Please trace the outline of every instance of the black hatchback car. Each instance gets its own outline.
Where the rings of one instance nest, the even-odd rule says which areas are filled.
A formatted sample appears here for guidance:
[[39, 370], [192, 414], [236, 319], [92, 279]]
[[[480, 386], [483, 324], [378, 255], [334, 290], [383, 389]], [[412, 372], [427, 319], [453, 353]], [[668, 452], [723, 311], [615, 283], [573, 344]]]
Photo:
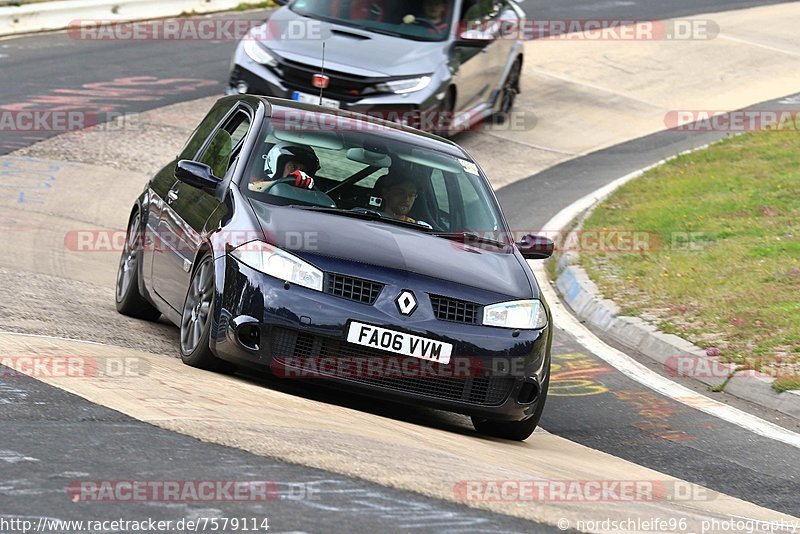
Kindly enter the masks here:
[[269, 368], [281, 376], [336, 382], [371, 395], [470, 415], [478, 432], [511, 439], [527, 439], [539, 422], [548, 390], [552, 328], [549, 311], [526, 259], [543, 259], [553, 253], [551, 240], [529, 236], [514, 244], [494, 194], [478, 165], [455, 143], [405, 127], [364, 116], [283, 100], [245, 95], [222, 98], [209, 112], [177, 158], [150, 180], [130, 214], [127, 243], [121, 259], [116, 290], [117, 309], [123, 314], [153, 320], [162, 315], [180, 327], [180, 353], [186, 364], [213, 370], [246, 366]]
[[227, 94], [246, 93], [280, 97], [368, 114], [448, 135], [467, 128], [495, 114], [501, 118], [511, 110], [518, 93], [523, 62], [523, 42], [520, 35], [525, 14], [515, 0], [294, 0], [272, 14], [269, 20], [255, 29], [240, 42], [233, 57]]

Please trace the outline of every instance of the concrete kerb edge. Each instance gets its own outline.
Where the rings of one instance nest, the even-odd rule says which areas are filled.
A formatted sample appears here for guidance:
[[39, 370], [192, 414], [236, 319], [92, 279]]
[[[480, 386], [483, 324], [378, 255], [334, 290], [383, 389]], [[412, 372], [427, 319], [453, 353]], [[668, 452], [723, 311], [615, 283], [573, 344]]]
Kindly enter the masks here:
[[239, 6], [245, 0], [61, 0], [57, 1], [0, 7], [0, 38], [49, 31], [65, 30], [75, 20], [96, 20], [124, 22], [178, 17], [186, 13], [205, 14], [228, 11]]
[[[753, 403], [800, 419], [800, 391], [777, 392], [771, 387], [775, 379], [767, 375], [756, 376], [751, 372], [743, 374], [737, 370], [735, 365], [722, 362], [718, 357], [707, 356], [704, 350], [675, 335], [663, 333], [654, 325], [640, 318], [620, 315], [620, 308], [614, 301], [605, 298], [583, 268], [579, 264], [579, 254], [574, 251], [569, 251], [556, 258], [556, 280], [550, 280], [565, 306], [582, 322], [625, 347], [634, 350], [663, 365], [668, 374], [677, 372], [676, 366], [679, 356], [697, 358], [716, 372], [692, 378], [711, 388], [724, 388], [725, 392]], [[584, 222], [593, 211], [616, 190], [630, 181], [642, 176], [647, 172], [681, 156], [708, 148], [711, 144], [702, 146], [683, 152], [620, 178], [577, 201], [560, 212], [546, 226], [547, 231], [580, 230]]]

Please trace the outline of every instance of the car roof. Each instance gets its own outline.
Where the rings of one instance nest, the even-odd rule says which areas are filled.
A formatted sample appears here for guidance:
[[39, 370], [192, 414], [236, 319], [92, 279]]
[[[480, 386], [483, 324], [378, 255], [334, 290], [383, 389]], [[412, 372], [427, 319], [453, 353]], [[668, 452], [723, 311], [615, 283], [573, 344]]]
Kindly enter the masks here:
[[339, 109], [335, 109], [311, 104], [307, 104], [281, 98], [251, 95], [241, 95], [237, 98], [247, 97], [255, 98], [265, 104], [270, 111], [275, 108], [281, 108], [289, 110], [298, 110], [325, 114], [370, 123], [413, 136], [413, 142], [444, 152], [457, 157], [472, 159], [469, 155], [456, 143], [436, 135], [393, 122], [367, 115]]

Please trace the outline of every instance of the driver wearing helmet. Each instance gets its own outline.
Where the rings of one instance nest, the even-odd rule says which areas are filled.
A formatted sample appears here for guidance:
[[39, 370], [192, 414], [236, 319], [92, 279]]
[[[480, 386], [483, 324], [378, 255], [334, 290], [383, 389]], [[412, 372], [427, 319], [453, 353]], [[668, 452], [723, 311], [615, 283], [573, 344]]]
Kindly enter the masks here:
[[252, 181], [249, 185], [250, 191], [262, 192], [278, 180], [283, 180], [297, 187], [305, 189], [314, 189], [314, 176], [320, 167], [319, 159], [310, 147], [283, 142], [279, 142], [269, 151], [265, 158], [264, 174], [268, 179]]

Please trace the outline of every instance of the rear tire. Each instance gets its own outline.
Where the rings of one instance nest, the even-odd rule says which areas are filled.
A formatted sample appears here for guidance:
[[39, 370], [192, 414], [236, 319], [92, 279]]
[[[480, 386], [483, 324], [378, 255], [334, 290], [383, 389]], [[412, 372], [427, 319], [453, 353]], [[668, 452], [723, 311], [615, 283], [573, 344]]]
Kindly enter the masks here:
[[187, 365], [206, 370], [229, 373], [235, 371], [235, 366], [216, 357], [211, 350], [209, 341], [213, 317], [216, 290], [215, 283], [214, 261], [212, 255], [206, 255], [200, 261], [192, 277], [185, 302], [180, 325], [180, 349], [182, 361]]
[[156, 321], [162, 314], [149, 302], [140, 293], [139, 273], [144, 233], [142, 226], [141, 212], [137, 211], [132, 217], [129, 223], [127, 233], [125, 245], [121, 257], [117, 275], [116, 294], [116, 308], [119, 313], [128, 316], [149, 321]]
[[533, 434], [541, 418], [544, 408], [549, 387], [549, 372], [541, 391], [539, 397], [537, 406], [533, 416], [528, 419], [521, 421], [504, 421], [478, 418], [472, 417], [473, 426], [478, 433], [488, 436], [515, 441], [524, 441]]

